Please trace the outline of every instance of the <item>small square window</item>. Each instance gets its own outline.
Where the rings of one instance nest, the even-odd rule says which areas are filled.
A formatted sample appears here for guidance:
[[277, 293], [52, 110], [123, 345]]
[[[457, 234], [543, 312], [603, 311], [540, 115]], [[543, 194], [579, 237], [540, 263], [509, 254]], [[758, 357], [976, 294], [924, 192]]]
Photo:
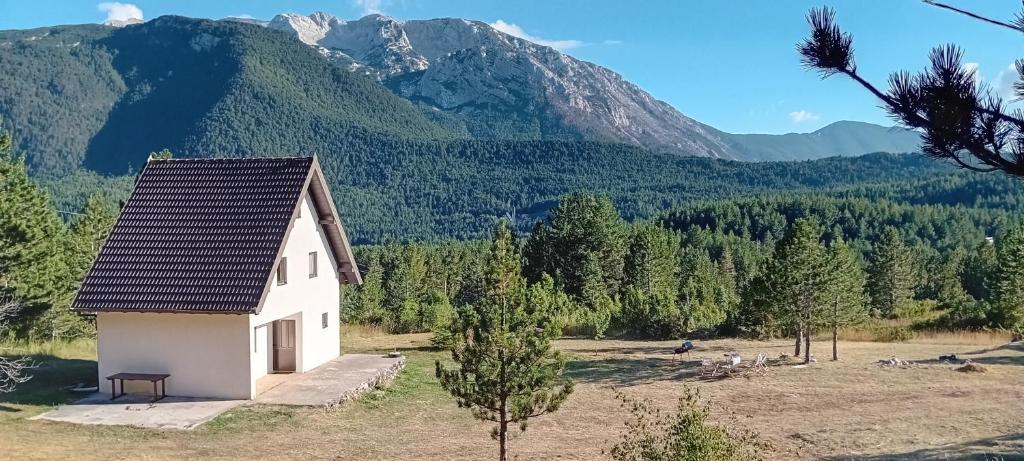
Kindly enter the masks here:
[[277, 285], [283, 285], [287, 283], [287, 257], [282, 257], [277, 270]]
[[318, 269], [317, 252], [309, 252], [309, 278], [314, 278], [318, 276]]
[[322, 313], [322, 328], [326, 329], [327, 327], [328, 329], [328, 314], [329, 313], [326, 312]]

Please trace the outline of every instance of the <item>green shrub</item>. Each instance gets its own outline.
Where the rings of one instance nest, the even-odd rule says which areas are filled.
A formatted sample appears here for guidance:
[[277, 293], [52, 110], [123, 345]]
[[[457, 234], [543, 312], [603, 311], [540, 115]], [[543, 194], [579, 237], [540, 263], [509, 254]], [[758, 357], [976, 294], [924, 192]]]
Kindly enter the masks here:
[[626, 431], [619, 442], [610, 450], [611, 458], [617, 461], [679, 461], [756, 460], [763, 459], [762, 453], [770, 448], [767, 443], [759, 441], [757, 435], [750, 432], [731, 432], [720, 426], [707, 422], [710, 411], [709, 404], [701, 405], [697, 388], [684, 387], [685, 395], [680, 398], [676, 413], [667, 414], [657, 409], [650, 400], [633, 399], [620, 392], [615, 396], [631, 414], [631, 419], [626, 422]]
[[879, 325], [874, 328], [874, 340], [880, 342], [900, 342], [907, 341], [913, 338], [914, 334], [911, 328], [905, 326]]
[[914, 300], [901, 304], [897, 309], [895, 313], [896, 318], [914, 321], [928, 320], [935, 317], [935, 313], [937, 309], [937, 302], [933, 300]]

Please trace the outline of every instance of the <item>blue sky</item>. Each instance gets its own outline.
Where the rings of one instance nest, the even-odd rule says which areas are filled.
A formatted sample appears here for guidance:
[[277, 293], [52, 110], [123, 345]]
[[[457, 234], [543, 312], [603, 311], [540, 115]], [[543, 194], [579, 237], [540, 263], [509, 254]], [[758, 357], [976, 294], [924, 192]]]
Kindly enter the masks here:
[[[279, 13], [325, 11], [349, 20], [375, 11], [401, 19], [458, 17], [481, 20], [559, 48], [573, 56], [611, 68], [685, 114], [720, 129], [740, 133], [808, 132], [838, 120], [858, 120], [891, 125], [874, 100], [856, 84], [838, 76], [825, 81], [802, 69], [793, 46], [808, 33], [803, 16], [810, 7], [828, 3], [836, 8], [842, 28], [854, 34], [857, 61], [862, 75], [883, 84], [889, 72], [900, 69], [917, 70], [924, 66], [930, 48], [953, 41], [966, 49], [966, 62], [977, 68], [979, 78], [999, 92], [1007, 91], [1014, 75], [1009, 69], [1014, 59], [1024, 57], [1024, 44], [1019, 35], [913, 0], [869, 1], [696, 2], [675, 0], [624, 1], [620, 0], [326, 0], [274, 1], [142, 0], [119, 3], [61, 0], [38, 2], [4, 0], [0, 29], [19, 29], [61, 24], [101, 22], [109, 17], [143, 15], [146, 20], [166, 14], [211, 18], [245, 15], [266, 20]], [[946, 0], [958, 6], [998, 18], [1009, 18], [1021, 8], [1017, 0]]]

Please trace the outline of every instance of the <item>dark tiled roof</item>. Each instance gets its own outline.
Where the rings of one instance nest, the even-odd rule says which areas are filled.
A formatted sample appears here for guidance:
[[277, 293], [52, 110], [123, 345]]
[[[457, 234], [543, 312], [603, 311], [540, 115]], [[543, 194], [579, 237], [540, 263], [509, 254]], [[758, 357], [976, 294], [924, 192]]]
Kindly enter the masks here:
[[257, 311], [294, 211], [315, 160], [308, 158], [212, 159], [206, 160], [150, 160], [141, 174], [112, 231], [83, 284], [73, 304], [73, 309], [79, 311], [184, 311], [250, 313]]

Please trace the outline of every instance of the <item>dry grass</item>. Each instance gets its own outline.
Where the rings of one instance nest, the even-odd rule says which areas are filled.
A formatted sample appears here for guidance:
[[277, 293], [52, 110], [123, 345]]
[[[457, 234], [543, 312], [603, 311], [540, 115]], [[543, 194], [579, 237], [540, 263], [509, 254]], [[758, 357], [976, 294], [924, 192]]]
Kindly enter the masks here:
[[53, 356], [68, 359], [94, 359], [96, 355], [96, 344], [94, 340], [78, 339], [69, 341], [62, 341], [32, 342], [23, 340], [7, 341], [0, 342], [0, 354], [13, 355]]
[[[765, 375], [696, 382], [693, 375], [702, 357], [721, 358], [725, 352], [736, 350], [748, 361], [761, 351], [775, 357], [792, 349], [788, 341], [766, 342], [723, 340], [700, 342], [691, 357], [674, 362], [670, 352], [677, 342], [562, 340], [556, 344], [572, 358], [567, 371], [577, 382], [576, 391], [558, 412], [538, 419], [510, 443], [513, 455], [519, 459], [599, 459], [614, 442], [627, 416], [613, 398], [615, 387], [632, 396], [650, 398], [667, 410], [682, 393], [682, 386], [695, 383], [712, 403], [714, 419], [757, 432], [775, 446], [772, 459], [960, 459], [990, 454], [1012, 459], [1024, 449], [1024, 436], [1017, 423], [1024, 420], [1024, 350], [1016, 345], [957, 345], [937, 337], [939, 343], [909, 343], [841, 342], [839, 362], [823, 360], [806, 368], [776, 365]], [[193, 432], [175, 432], [109, 427], [88, 427], [23, 419], [47, 407], [0, 396], [0, 445], [9, 459], [228, 459], [251, 458], [313, 459], [484, 459], [496, 456], [495, 444], [488, 436], [490, 425], [475, 420], [439, 389], [433, 376], [433, 360], [445, 360], [448, 354], [430, 349], [427, 334], [391, 336], [346, 329], [342, 347], [347, 351], [405, 351], [409, 365], [392, 386], [338, 410], [300, 409], [253, 405], [239, 408]], [[987, 373], [956, 373], [953, 365], [938, 364], [937, 356], [952, 353], [985, 366]], [[882, 369], [874, 363], [894, 355], [920, 365], [909, 369]], [[831, 348], [822, 341], [811, 345], [816, 356], [827, 357]]]
[[982, 331], [976, 330], [958, 330], [954, 331], [942, 330], [927, 330], [916, 332], [911, 342], [926, 344], [946, 344], [969, 345], [992, 345], [1005, 344], [1010, 341], [1012, 334], [1004, 331], [986, 330]]
[[356, 339], [375, 338], [388, 335], [388, 332], [381, 326], [377, 326], [353, 324], [343, 324], [341, 327], [341, 337], [349, 339]]
[[[912, 330], [913, 321], [893, 319], [875, 320], [868, 324], [845, 328], [839, 330], [839, 339], [843, 341], [866, 342], [891, 342], [891, 331], [898, 329], [906, 333], [910, 337], [900, 342], [924, 344], [971, 345], [987, 345], [1004, 344], [1010, 341], [1012, 333], [1006, 331], [994, 330]], [[831, 341], [831, 334], [823, 332], [816, 335], [816, 340], [823, 341]]]

